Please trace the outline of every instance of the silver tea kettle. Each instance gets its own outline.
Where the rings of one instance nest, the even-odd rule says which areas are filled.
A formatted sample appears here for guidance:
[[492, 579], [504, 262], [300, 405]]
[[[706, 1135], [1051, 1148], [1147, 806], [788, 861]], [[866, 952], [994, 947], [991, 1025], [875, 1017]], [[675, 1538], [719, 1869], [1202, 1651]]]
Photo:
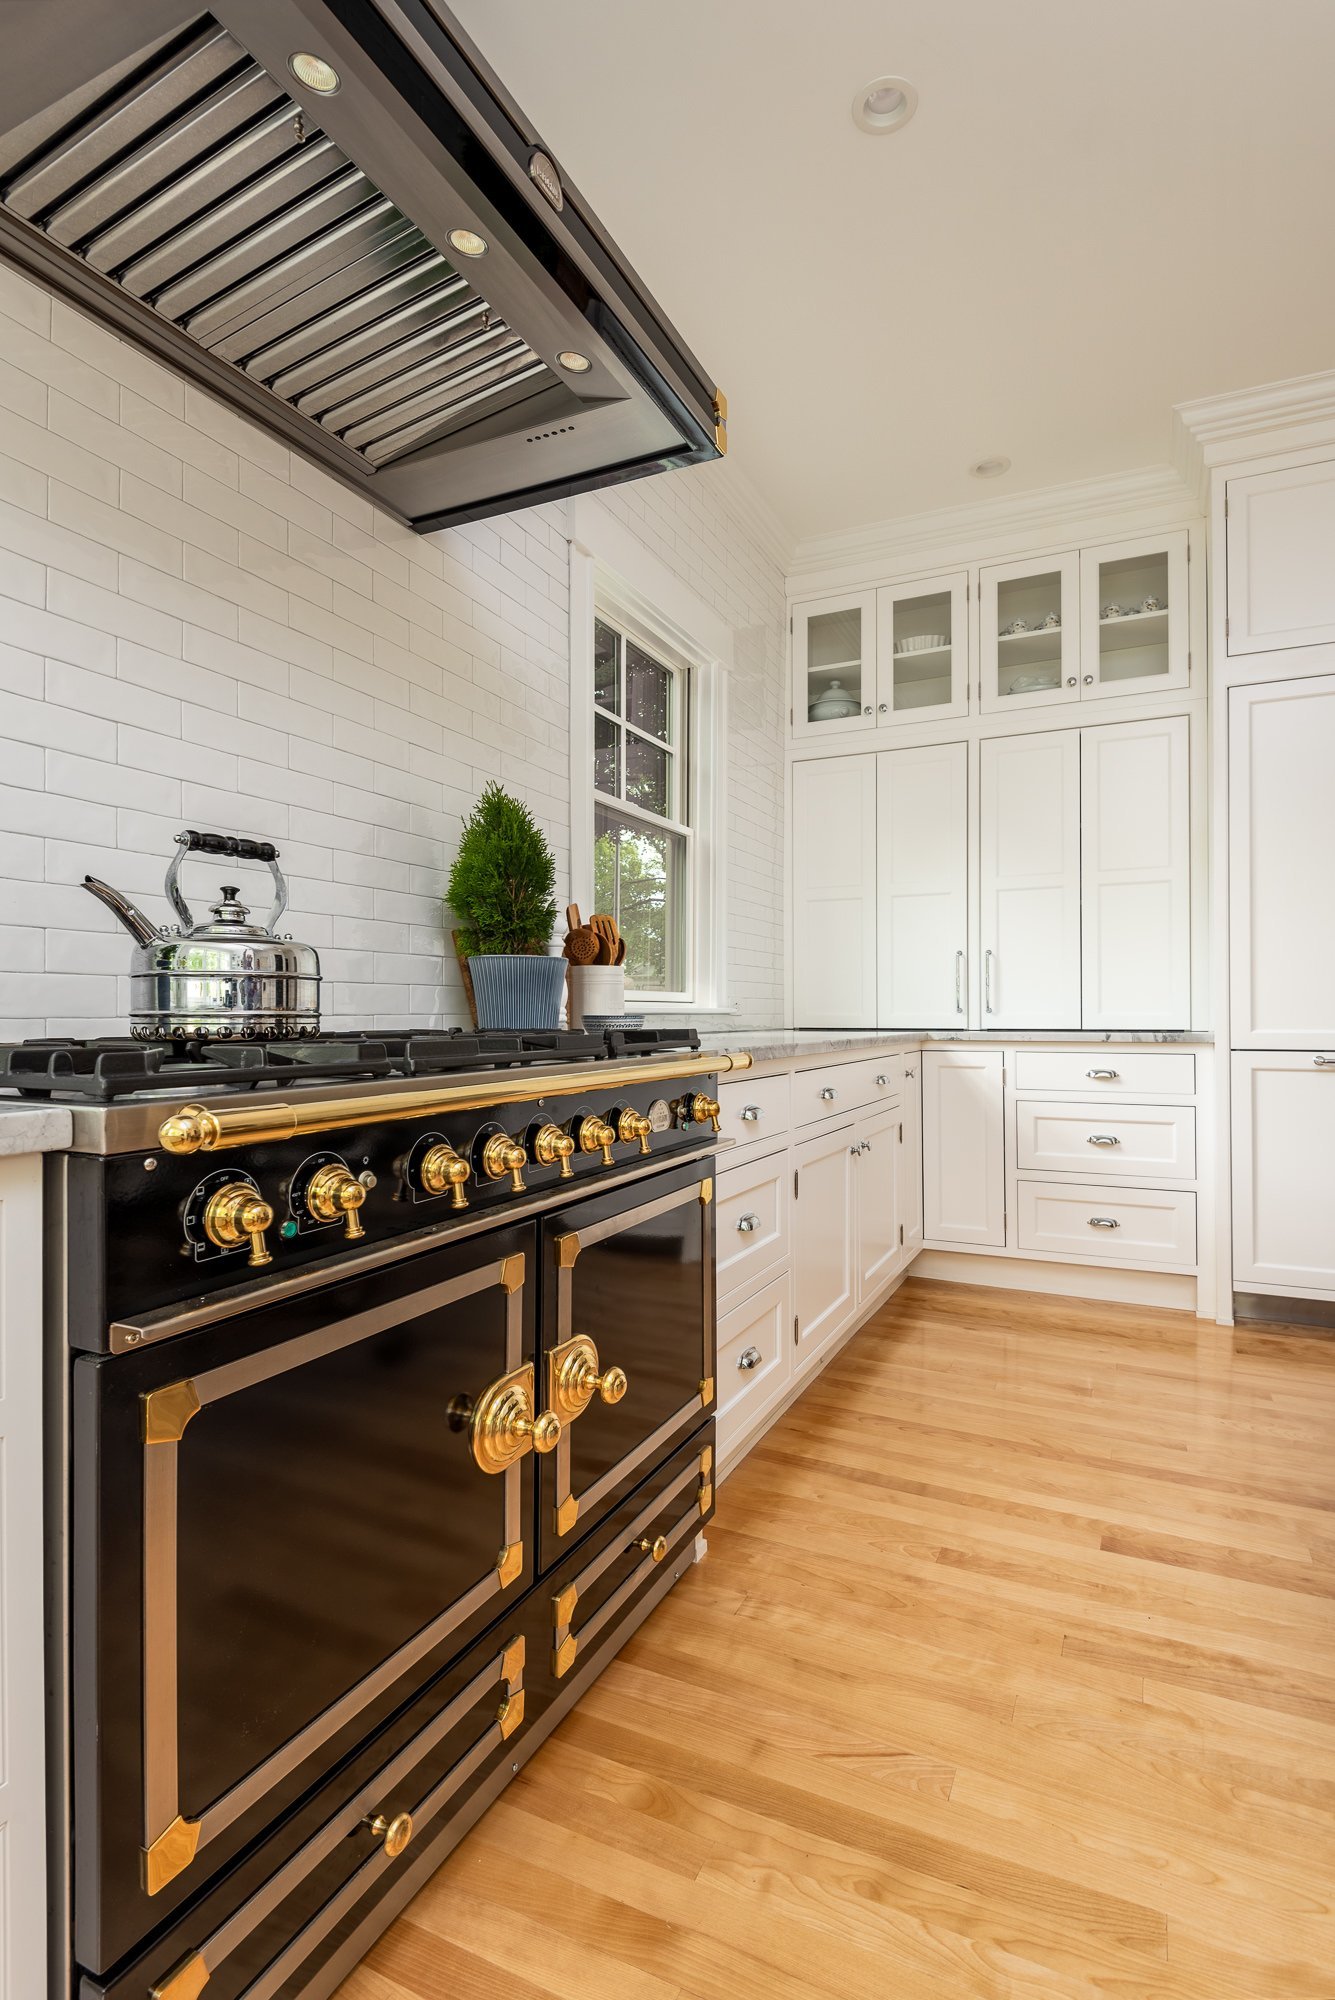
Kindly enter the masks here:
[[[86, 875], [83, 885], [115, 914], [137, 944], [131, 960], [130, 1032], [139, 1039], [220, 1038], [286, 1039], [315, 1035], [319, 1027], [320, 962], [314, 948], [273, 935], [287, 902], [287, 888], [273, 843], [189, 830], [176, 835], [177, 849], [166, 872], [165, 893], [180, 921], [179, 929], [165, 930], [153, 925], [133, 903], [99, 879]], [[266, 925], [252, 924], [235, 886], [224, 886], [208, 923], [196, 924], [177, 882], [181, 864], [192, 853], [269, 864], [275, 881], [275, 899]]]

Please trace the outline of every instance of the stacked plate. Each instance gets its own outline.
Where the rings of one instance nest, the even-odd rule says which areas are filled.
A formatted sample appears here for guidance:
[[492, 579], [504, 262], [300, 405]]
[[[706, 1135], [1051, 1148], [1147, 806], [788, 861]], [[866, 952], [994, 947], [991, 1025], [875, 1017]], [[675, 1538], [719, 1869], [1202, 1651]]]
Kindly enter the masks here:
[[894, 650], [898, 654], [943, 649], [950, 643], [946, 634], [923, 634], [904, 638], [896, 642]]

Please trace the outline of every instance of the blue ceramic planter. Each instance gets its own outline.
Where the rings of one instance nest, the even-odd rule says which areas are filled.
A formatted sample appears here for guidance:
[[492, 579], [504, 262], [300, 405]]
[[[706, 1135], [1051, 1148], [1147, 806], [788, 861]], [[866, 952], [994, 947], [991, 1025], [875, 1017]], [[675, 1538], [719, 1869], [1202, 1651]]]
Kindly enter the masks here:
[[480, 1029], [555, 1029], [558, 1025], [567, 967], [564, 958], [529, 954], [496, 954], [468, 958]]

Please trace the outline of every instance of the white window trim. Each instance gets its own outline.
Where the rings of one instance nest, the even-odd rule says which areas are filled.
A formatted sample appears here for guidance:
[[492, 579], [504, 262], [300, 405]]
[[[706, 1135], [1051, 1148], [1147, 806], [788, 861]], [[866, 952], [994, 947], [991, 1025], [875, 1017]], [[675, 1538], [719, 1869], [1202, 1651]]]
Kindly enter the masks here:
[[639, 1013], [716, 1013], [728, 1011], [726, 949], [726, 733], [728, 668], [732, 658], [732, 631], [619, 522], [588, 495], [572, 502], [570, 617], [571, 695], [571, 898], [586, 915], [593, 909], [594, 795], [594, 625], [596, 605], [603, 600], [657, 637], [690, 669], [692, 683], [687, 756], [692, 869], [690, 932], [686, 941], [691, 985], [678, 993], [627, 991], [627, 1004]]

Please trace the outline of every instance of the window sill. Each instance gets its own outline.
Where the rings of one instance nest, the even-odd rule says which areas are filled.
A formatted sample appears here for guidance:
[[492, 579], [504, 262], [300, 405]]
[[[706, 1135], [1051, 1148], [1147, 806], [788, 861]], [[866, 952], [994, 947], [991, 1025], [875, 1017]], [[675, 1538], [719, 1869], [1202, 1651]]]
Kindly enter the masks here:
[[711, 1003], [642, 997], [628, 992], [625, 996], [625, 1009], [629, 1013], [715, 1016], [732, 1016], [741, 1011], [736, 1003]]

